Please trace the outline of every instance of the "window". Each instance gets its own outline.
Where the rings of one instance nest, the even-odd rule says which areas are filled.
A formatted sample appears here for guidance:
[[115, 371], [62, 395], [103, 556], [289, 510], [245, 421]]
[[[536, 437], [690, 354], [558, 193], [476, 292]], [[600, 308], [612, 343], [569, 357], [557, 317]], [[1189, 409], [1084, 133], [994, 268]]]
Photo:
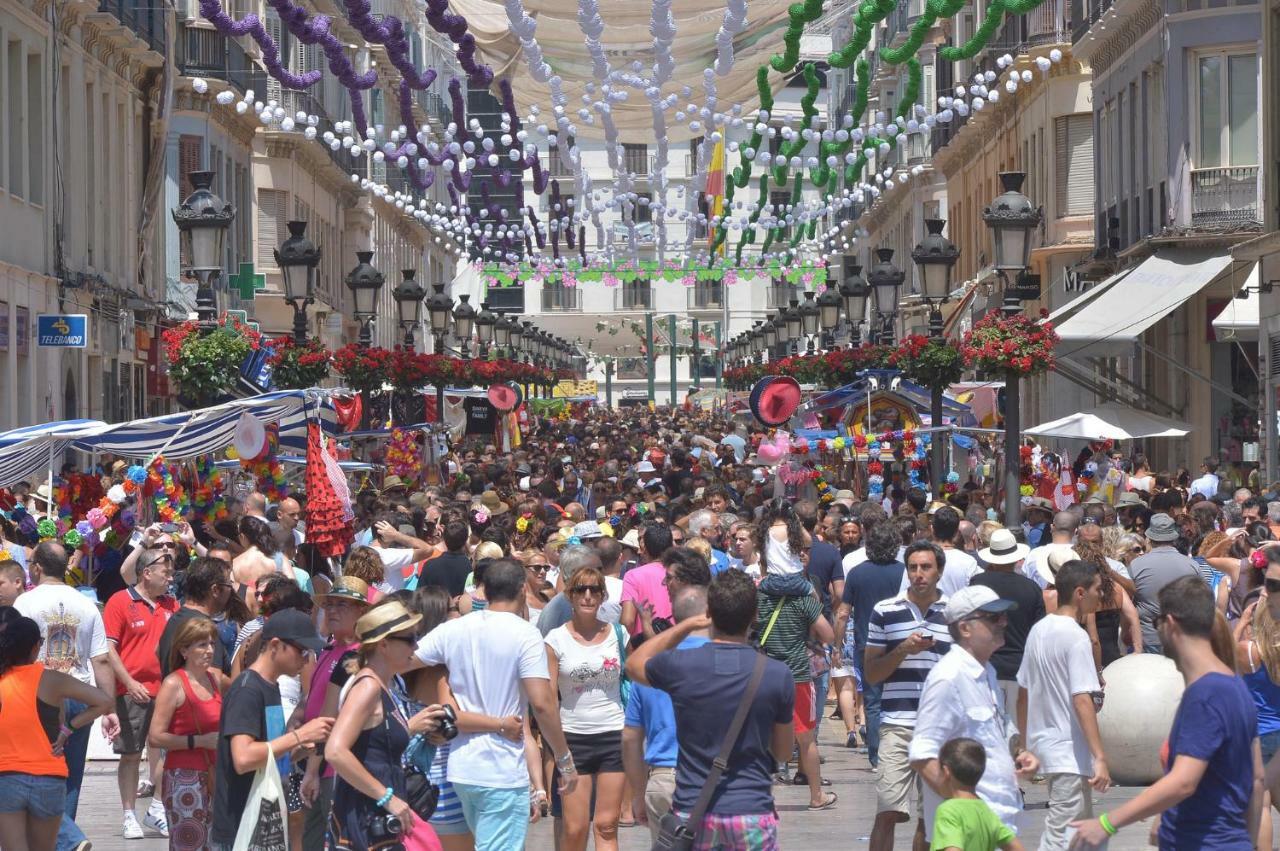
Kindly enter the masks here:
[[633, 174], [639, 175], [648, 174], [648, 163], [647, 144], [634, 144], [624, 143], [625, 165], [626, 169]]
[[1092, 116], [1086, 113], [1054, 118], [1055, 140], [1055, 196], [1057, 217], [1090, 215], [1094, 210], [1093, 188], [1094, 162]]
[[22, 86], [23, 60], [23, 49], [21, 41], [14, 40], [8, 42], [7, 63], [6, 67], [7, 81], [8, 153], [8, 184], [10, 193], [20, 197], [25, 195], [22, 177], [24, 173], [23, 155], [24, 147], [23, 109], [24, 97]]
[[1197, 93], [1197, 113], [1195, 122], [1197, 147], [1195, 164], [1197, 168], [1216, 168], [1232, 166], [1253, 166], [1258, 164], [1257, 80], [1258, 72], [1257, 55], [1252, 52], [1217, 51], [1196, 56]]
[[635, 222], [639, 223], [652, 221], [652, 193], [642, 193], [638, 196], [633, 216]]
[[43, 143], [44, 123], [43, 64], [41, 55], [32, 53], [26, 58], [27, 86], [27, 114], [28, 188], [28, 200], [34, 204], [43, 204], [45, 172], [44, 167], [44, 147]]
[[257, 265], [264, 268], [277, 268], [273, 253], [283, 239], [288, 230], [286, 226], [288, 203], [288, 192], [283, 190], [257, 189], [258, 206]]

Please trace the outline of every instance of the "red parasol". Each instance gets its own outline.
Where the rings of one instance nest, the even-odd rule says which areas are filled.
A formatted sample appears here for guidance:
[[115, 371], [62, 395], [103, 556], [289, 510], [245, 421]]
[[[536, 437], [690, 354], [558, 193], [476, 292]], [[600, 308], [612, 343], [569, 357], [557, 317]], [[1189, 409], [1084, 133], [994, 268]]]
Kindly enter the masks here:
[[346, 482], [336, 461], [322, 445], [320, 425], [313, 419], [308, 424], [306, 479], [306, 532], [308, 542], [315, 544], [320, 555], [326, 557], [341, 555], [346, 552], [354, 536], [348, 497], [345, 503], [339, 493], [346, 490]]

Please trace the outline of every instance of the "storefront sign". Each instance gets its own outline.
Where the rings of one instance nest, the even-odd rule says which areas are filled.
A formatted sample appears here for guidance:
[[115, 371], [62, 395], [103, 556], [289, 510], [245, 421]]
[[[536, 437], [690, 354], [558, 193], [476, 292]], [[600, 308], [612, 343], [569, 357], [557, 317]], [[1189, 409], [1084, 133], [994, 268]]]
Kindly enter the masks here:
[[[82, 348], [86, 347], [87, 333], [87, 315], [82, 314], [68, 315], [54, 315], [42, 314], [37, 316], [37, 345], [41, 347], [63, 347]], [[23, 347], [22, 325], [19, 324], [19, 350]]]

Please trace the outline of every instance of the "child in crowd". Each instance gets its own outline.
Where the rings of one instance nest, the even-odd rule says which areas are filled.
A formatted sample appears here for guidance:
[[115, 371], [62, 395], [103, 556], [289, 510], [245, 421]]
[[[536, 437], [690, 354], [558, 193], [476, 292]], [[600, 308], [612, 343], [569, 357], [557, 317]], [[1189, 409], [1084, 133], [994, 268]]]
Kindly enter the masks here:
[[947, 800], [937, 808], [932, 833], [931, 851], [993, 851], [997, 848], [1007, 851], [1023, 851], [1024, 847], [1015, 835], [974, 792], [985, 770], [986, 757], [984, 748], [979, 742], [968, 738], [956, 738], [946, 742], [939, 752]]
[[12, 560], [2, 560], [0, 564], [0, 607], [12, 606], [17, 597], [25, 590], [25, 572], [21, 564]]

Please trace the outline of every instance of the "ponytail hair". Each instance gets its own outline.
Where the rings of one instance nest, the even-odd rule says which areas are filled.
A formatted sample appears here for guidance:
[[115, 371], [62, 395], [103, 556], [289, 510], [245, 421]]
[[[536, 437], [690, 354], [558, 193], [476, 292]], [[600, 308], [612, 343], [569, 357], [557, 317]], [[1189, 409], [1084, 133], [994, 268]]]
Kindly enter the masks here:
[[0, 677], [4, 676], [12, 668], [30, 663], [34, 652], [39, 646], [41, 635], [38, 624], [33, 620], [21, 615], [14, 607], [1, 607], [0, 612]]

